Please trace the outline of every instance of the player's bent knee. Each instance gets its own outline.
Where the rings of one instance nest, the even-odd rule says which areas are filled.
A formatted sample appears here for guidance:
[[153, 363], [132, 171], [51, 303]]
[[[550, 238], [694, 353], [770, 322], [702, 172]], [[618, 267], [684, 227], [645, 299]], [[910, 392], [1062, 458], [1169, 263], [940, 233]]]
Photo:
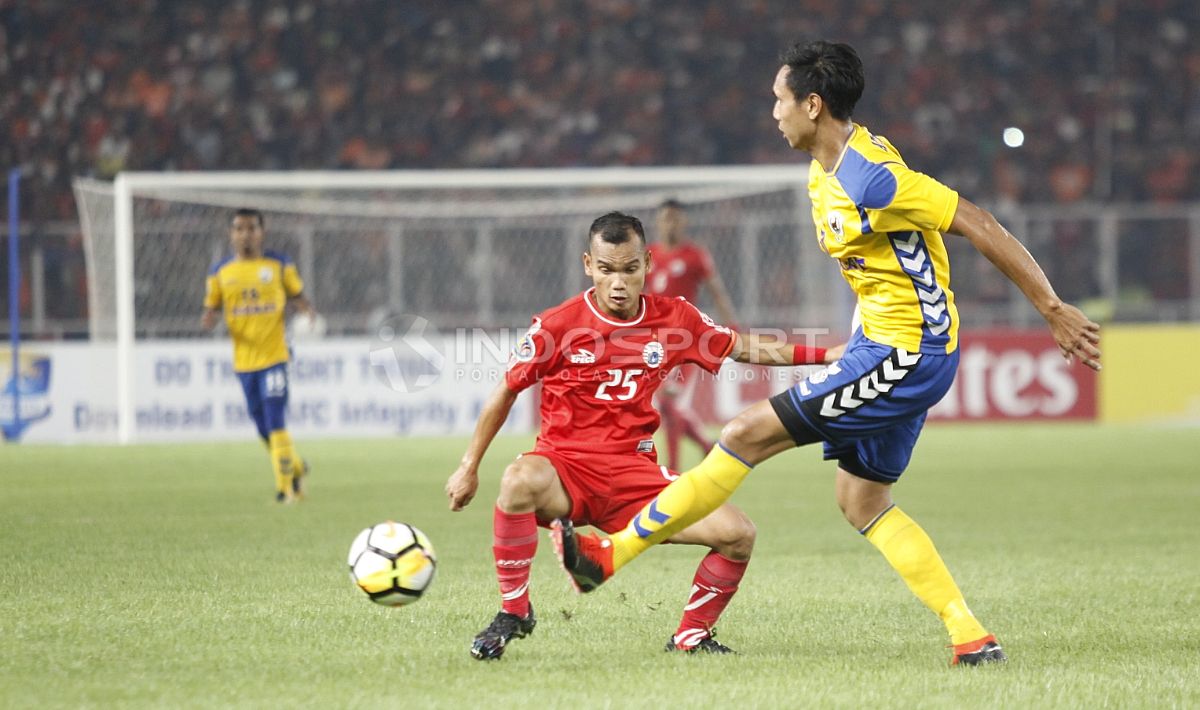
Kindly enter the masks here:
[[720, 440], [723, 445], [736, 451], [756, 445], [756, 433], [750, 418], [744, 413], [726, 423], [721, 432]]
[[714, 549], [721, 554], [731, 559], [738, 560], [745, 560], [751, 557], [757, 534], [756, 526], [750, 518], [740, 511], [728, 516], [717, 533]]
[[762, 406], [756, 405], [744, 411], [724, 426], [721, 433], [720, 441], [722, 445], [743, 459], [755, 464], [786, 448], [794, 446], [792, 439], [768, 403], [763, 401]]
[[499, 501], [503, 509], [507, 503], [524, 506], [533, 503], [542, 492], [552, 484], [554, 475], [552, 469], [548, 471], [539, 466], [529, 464], [523, 461], [518, 461], [506, 467], [501, 479]]

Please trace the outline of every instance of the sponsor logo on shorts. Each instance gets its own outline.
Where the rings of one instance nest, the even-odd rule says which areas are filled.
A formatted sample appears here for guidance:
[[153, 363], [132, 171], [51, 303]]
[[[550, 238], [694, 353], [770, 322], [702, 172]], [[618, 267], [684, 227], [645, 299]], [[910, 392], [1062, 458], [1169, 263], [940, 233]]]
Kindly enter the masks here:
[[636, 447], [636, 453], [649, 453], [654, 451], [654, 441], [650, 439], [639, 441]]

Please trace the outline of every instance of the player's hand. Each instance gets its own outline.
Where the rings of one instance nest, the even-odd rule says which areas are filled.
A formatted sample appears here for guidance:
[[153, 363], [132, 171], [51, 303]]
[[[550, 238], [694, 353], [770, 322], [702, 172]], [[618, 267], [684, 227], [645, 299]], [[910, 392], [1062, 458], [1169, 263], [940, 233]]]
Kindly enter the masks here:
[[846, 349], [846, 343], [843, 343], [826, 349], [825, 358], [824, 362], [827, 364], [840, 360]]
[[202, 314], [200, 321], [201, 327], [205, 330], [211, 330], [215, 327], [217, 319], [217, 311], [212, 309], [206, 309]]
[[459, 511], [465, 508], [473, 499], [477, 491], [479, 482], [477, 470], [461, 464], [458, 469], [451, 475], [446, 484], [445, 491], [449, 499], [449, 506], [451, 511]]
[[1063, 303], [1045, 317], [1065, 359], [1069, 362], [1077, 356], [1083, 364], [1098, 372], [1102, 367], [1100, 361], [1101, 352], [1098, 348], [1100, 326], [1086, 317], [1079, 309], [1069, 304]]

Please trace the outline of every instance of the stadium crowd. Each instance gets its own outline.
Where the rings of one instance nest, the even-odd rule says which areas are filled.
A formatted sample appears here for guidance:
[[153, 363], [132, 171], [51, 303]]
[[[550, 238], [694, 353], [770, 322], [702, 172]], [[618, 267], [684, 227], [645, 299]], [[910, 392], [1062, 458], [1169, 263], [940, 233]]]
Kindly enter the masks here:
[[[109, 178], [121, 170], [296, 169], [778, 163], [793, 160], [772, 122], [769, 78], [779, 51], [798, 38], [827, 37], [848, 41], [862, 52], [870, 85], [855, 117], [900, 145], [908, 161], [986, 204], [1068, 202], [1088, 199], [1168, 202], [1200, 198], [1195, 146], [1200, 136], [1200, 5], [1192, 0], [1021, 0], [1017, 2], [914, 0], [910, 2], [627, 0], [476, 0], [450, 3], [332, 0], [292, 0], [79, 2], [75, 0], [0, 0], [0, 165], [23, 168], [23, 215], [32, 222], [76, 219], [70, 179], [81, 174]], [[1006, 148], [1000, 137], [1009, 125], [1023, 129], [1022, 147]]]

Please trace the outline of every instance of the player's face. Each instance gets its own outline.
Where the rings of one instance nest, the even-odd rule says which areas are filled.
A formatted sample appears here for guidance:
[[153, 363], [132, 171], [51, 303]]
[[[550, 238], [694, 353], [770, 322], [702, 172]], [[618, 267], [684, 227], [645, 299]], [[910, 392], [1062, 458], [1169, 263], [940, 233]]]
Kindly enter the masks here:
[[681, 209], [674, 207], [662, 207], [657, 214], [657, 225], [661, 238], [673, 242], [681, 239], [686, 227], [686, 217]]
[[583, 257], [585, 272], [594, 280], [596, 304], [607, 314], [622, 319], [629, 319], [637, 314], [649, 264], [649, 256], [639, 238], [632, 234], [631, 239], [622, 244], [612, 244], [599, 239], [593, 239], [589, 250]]
[[791, 68], [784, 64], [779, 70], [774, 81], [773, 90], [776, 99], [772, 115], [777, 122], [778, 128], [793, 149], [808, 150], [816, 133], [816, 116], [812, 100], [812, 95], [798, 99], [787, 85], [787, 79]]
[[261, 254], [263, 245], [264, 231], [257, 217], [252, 216], [238, 215], [233, 218], [230, 231], [230, 239], [232, 247], [235, 253], [242, 256], [251, 257]]

